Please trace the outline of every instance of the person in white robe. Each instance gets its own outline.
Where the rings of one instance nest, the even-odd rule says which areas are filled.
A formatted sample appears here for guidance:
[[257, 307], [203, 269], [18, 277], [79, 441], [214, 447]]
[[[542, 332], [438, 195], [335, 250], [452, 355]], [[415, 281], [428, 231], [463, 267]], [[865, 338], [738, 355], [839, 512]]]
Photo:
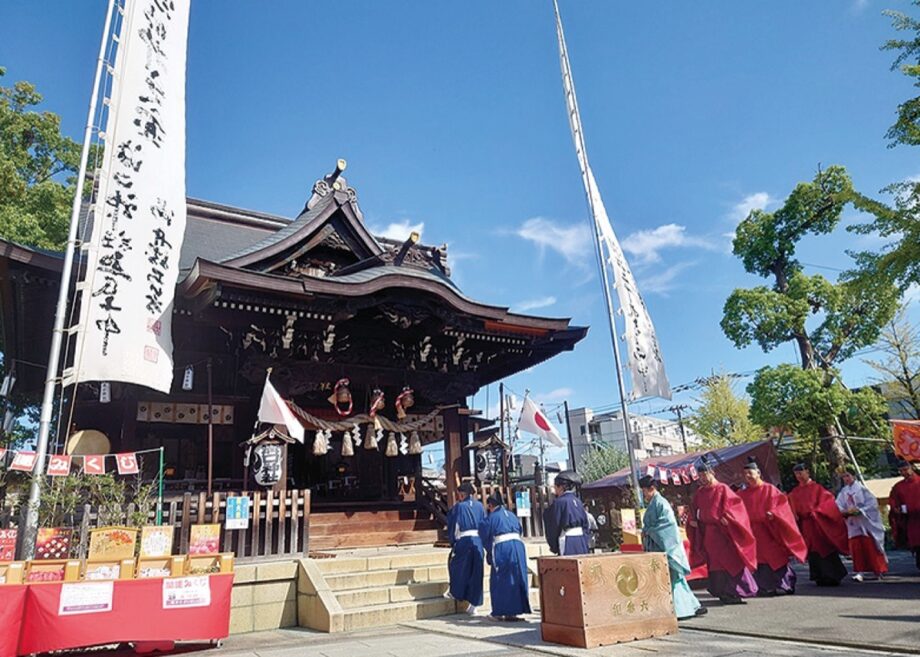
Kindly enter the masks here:
[[850, 553], [853, 560], [853, 579], [860, 582], [864, 579], [863, 573], [873, 573], [879, 580], [888, 570], [888, 563], [884, 548], [884, 536], [885, 532], [877, 500], [865, 486], [857, 480], [853, 471], [849, 470], [842, 475], [844, 484], [836, 498], [837, 505], [846, 521], [849, 540]]

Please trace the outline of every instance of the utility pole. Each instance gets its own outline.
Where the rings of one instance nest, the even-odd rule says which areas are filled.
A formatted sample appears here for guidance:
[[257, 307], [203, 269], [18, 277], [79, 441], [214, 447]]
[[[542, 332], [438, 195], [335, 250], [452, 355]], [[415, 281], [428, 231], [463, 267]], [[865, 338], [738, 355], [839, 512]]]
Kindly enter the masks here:
[[[502, 381], [499, 385], [500, 405], [500, 436], [503, 446], [502, 451], [503, 455], [502, 462], [502, 480], [503, 486], [507, 489], [509, 482], [509, 472], [510, 462], [512, 458], [512, 446], [509, 439], [508, 443], [505, 440], [505, 409], [504, 386]], [[504, 445], [508, 446], [506, 451]]]
[[684, 453], [688, 453], [688, 447], [684, 423], [683, 422], [682, 411], [689, 409], [689, 405], [682, 404], [670, 407], [669, 409], [677, 414], [678, 421], [682, 440]]
[[574, 439], [572, 432], [569, 416], [569, 409], [567, 400], [564, 400], [563, 405], [564, 406], [565, 420], [568, 437], [568, 446], [570, 458], [570, 469], [577, 472], [577, 465], [575, 461], [575, 456], [573, 439]]

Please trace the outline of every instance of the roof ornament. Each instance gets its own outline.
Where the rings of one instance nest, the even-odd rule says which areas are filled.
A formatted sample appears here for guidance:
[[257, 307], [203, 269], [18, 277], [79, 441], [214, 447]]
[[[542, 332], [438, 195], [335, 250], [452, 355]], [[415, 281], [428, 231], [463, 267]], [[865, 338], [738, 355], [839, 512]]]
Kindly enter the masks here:
[[340, 158], [336, 162], [336, 167], [333, 172], [316, 181], [313, 187], [312, 194], [305, 206], [304, 211], [310, 210], [322, 199], [330, 194], [338, 194], [342, 202], [350, 202], [359, 218], [363, 221], [363, 215], [357, 203], [357, 194], [355, 190], [348, 186], [346, 178], [341, 175], [348, 165], [345, 159]]

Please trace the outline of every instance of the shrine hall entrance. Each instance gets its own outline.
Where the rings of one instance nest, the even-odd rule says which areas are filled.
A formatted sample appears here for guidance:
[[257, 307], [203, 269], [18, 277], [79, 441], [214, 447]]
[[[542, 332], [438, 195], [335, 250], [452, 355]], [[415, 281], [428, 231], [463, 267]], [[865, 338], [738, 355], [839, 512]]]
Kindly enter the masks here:
[[331, 449], [323, 456], [313, 455], [311, 444], [289, 446], [292, 471], [289, 473], [298, 487], [311, 489], [313, 508], [358, 502], [371, 503], [380, 503], [385, 506], [415, 502], [415, 479], [421, 467], [421, 460], [419, 455], [408, 455], [386, 456], [383, 449], [368, 450], [361, 445], [354, 446], [354, 456], [342, 456], [342, 437], [336, 436], [330, 442]]

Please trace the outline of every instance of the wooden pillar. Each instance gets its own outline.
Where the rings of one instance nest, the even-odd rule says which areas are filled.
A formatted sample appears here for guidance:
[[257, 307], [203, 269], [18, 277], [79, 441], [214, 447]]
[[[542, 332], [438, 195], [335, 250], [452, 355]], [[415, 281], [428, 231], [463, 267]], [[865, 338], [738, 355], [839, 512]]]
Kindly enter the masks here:
[[444, 424], [445, 440], [445, 473], [448, 504], [452, 505], [456, 499], [457, 486], [456, 477], [463, 476], [463, 462], [464, 454], [462, 449], [463, 441], [459, 408], [455, 407], [444, 410], [442, 414]]

